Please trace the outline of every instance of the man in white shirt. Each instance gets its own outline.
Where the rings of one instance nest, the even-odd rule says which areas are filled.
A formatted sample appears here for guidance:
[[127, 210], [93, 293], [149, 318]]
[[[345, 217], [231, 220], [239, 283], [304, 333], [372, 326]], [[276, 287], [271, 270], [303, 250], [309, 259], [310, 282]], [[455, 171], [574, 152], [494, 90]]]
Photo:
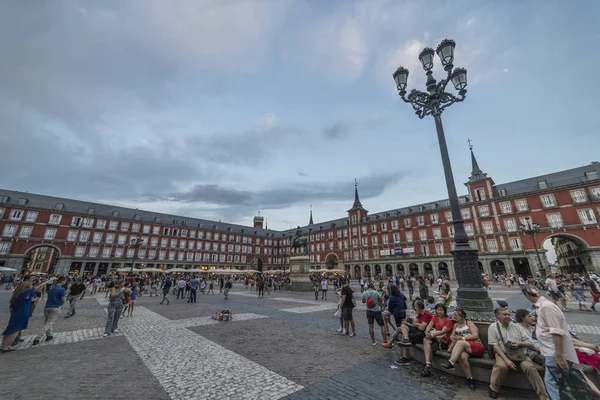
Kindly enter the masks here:
[[327, 278], [324, 278], [321, 282], [322, 300], [327, 300], [328, 281]]
[[556, 280], [554, 275], [550, 275], [545, 282], [549, 292], [554, 302], [560, 301], [563, 307], [563, 311], [568, 311], [565, 298], [559, 290]]
[[548, 394], [552, 400], [560, 400], [559, 378], [562, 377], [562, 371], [572, 368], [574, 364], [578, 364], [578, 359], [575, 350], [564, 315], [556, 304], [543, 297], [535, 286], [527, 285], [522, 288], [522, 292], [527, 299], [534, 304], [537, 319], [536, 332], [536, 337], [540, 345], [540, 350], [546, 361], [546, 370], [544, 381]]
[[185, 297], [184, 292], [186, 285], [186, 281], [182, 278], [178, 281], [177, 286], [178, 291], [177, 294], [177, 298], [175, 299], [179, 299], [181, 294], [181, 298], [184, 299]]

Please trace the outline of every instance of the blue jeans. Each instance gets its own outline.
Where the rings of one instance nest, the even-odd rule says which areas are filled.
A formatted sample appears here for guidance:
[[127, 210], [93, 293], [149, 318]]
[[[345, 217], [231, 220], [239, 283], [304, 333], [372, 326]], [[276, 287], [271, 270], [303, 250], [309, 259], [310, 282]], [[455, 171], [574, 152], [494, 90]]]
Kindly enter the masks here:
[[[553, 356], [545, 356], [546, 363], [545, 367], [546, 369], [544, 379], [544, 383], [549, 396], [551, 400], [560, 400], [560, 383], [557, 379], [561, 380], [562, 374], [562, 369], [556, 362], [556, 358]], [[571, 361], [567, 361], [569, 368], [573, 368], [573, 364]]]

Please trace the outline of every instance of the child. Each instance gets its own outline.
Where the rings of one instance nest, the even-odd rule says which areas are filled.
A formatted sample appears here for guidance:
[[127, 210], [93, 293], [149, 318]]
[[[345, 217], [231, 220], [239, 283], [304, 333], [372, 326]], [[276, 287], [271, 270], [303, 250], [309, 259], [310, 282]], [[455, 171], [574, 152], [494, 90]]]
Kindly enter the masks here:
[[130, 296], [128, 307], [128, 313], [127, 317], [128, 317], [132, 316], [134, 307], [136, 302], [139, 291], [137, 285], [135, 285], [132, 292]]
[[[123, 305], [124, 305], [123, 309], [122, 316], [126, 316], [125, 315], [129, 308], [130, 304], [131, 294], [131, 290], [125, 290], [123, 294]], [[127, 285], [124, 285], [125, 289], [127, 289]]]

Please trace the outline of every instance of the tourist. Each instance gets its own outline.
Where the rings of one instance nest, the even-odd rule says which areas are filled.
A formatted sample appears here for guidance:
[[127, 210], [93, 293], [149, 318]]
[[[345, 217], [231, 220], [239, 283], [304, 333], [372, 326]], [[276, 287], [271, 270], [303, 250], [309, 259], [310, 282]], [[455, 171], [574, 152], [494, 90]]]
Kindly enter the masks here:
[[352, 331], [349, 336], [356, 336], [355, 323], [353, 319], [353, 309], [355, 306], [355, 301], [353, 295], [353, 291], [350, 286], [349, 280], [342, 283], [341, 296], [341, 304], [343, 323], [343, 334], [345, 335], [349, 333], [349, 328], [351, 325]]
[[530, 343], [523, 347], [524, 353], [533, 361], [541, 365], [545, 365], [545, 358], [541, 354], [540, 345], [538, 341], [534, 337], [535, 328], [534, 323], [535, 323], [535, 319], [528, 310], [520, 309], [515, 311], [515, 321], [525, 330]]
[[449, 283], [444, 283], [442, 286], [442, 290], [439, 294], [440, 298], [440, 300], [446, 307], [450, 307], [450, 305], [452, 302], [453, 298]]
[[228, 295], [229, 291], [232, 287], [232, 284], [230, 278], [228, 278], [224, 286], [224, 298], [227, 299], [228, 299]]
[[414, 345], [423, 343], [425, 336], [425, 330], [433, 317], [431, 313], [425, 309], [424, 303], [420, 299], [413, 302], [413, 309], [416, 313], [415, 319], [408, 319], [402, 322], [400, 326], [393, 335], [390, 341], [382, 345], [387, 348], [392, 348], [393, 342], [400, 339], [401, 335], [403, 339], [397, 343], [404, 348], [401, 358], [394, 362], [399, 365], [408, 365], [412, 360], [409, 353], [409, 347]]
[[414, 281], [412, 276], [408, 276], [406, 281], [407, 287], [409, 291], [409, 300], [412, 301], [413, 301], [414, 288]]
[[492, 370], [488, 392], [489, 397], [496, 399], [499, 395], [500, 386], [503, 378], [509, 368], [515, 371], [519, 369], [525, 374], [539, 398], [544, 400], [548, 399], [544, 383], [531, 359], [523, 353], [522, 348], [531, 344], [525, 331], [515, 323], [511, 321], [510, 310], [506, 307], [498, 307], [495, 311], [497, 322], [493, 323], [488, 329], [488, 344], [492, 347], [495, 358], [495, 364]]
[[362, 295], [362, 303], [365, 303], [367, 307], [366, 312], [369, 328], [369, 332], [373, 346], [377, 345], [374, 334], [374, 321], [376, 321], [381, 330], [382, 338], [382, 342], [387, 341], [387, 334], [382, 316], [381, 307], [383, 304], [382, 298], [378, 291], [376, 291], [373, 283], [369, 283], [368, 288]]
[[44, 329], [41, 335], [36, 336], [33, 342], [33, 346], [39, 344], [41, 338], [46, 334], [46, 341], [49, 341], [53, 339], [53, 333], [52, 331], [53, 325], [59, 316], [62, 309], [62, 305], [66, 302], [66, 291], [63, 286], [65, 284], [66, 278], [61, 276], [57, 281], [55, 286], [49, 289], [46, 304], [44, 311]]
[[592, 311], [588, 309], [586, 304], [585, 303], [585, 297], [583, 292], [583, 288], [582, 284], [580, 280], [573, 280], [570, 285], [570, 289], [573, 296], [578, 302], [580, 312], [581, 311], [585, 311], [589, 312]]
[[[130, 302], [131, 298], [132, 290], [128, 288], [130, 284], [125, 282], [124, 286], [128, 289], [128, 291], [124, 291], [123, 296], [123, 301], [122, 316], [124, 317], [128, 309]], [[133, 287], [133, 285], [130, 286]]]
[[322, 291], [321, 298], [323, 300], [327, 300], [328, 282], [327, 278], [323, 278], [321, 281], [321, 293]]
[[442, 290], [442, 287], [443, 281], [441, 277], [438, 277], [437, 281], [438, 291], [439, 292], [443, 291]]
[[199, 280], [194, 276], [190, 281], [190, 295], [188, 299], [188, 303], [196, 303], [197, 295], [197, 290], [199, 282]]
[[127, 305], [125, 306], [128, 312], [126, 317], [131, 317], [133, 313], [134, 308], [137, 298], [139, 291], [138, 286], [136, 285], [135, 284], [132, 291]]
[[431, 362], [434, 350], [444, 350], [448, 348], [453, 328], [453, 322], [447, 315], [447, 310], [446, 306], [442, 304], [435, 305], [435, 313], [425, 330], [425, 338], [423, 344], [425, 359], [425, 365], [421, 372], [420, 376], [425, 377], [430, 376], [432, 372]]
[[69, 294], [68, 298], [69, 304], [69, 309], [65, 318], [68, 318], [76, 314], [76, 305], [77, 301], [83, 299], [86, 290], [86, 286], [84, 284], [81, 280], [77, 279], [71, 286], [69, 289]]
[[319, 293], [320, 289], [320, 287], [319, 283], [315, 280], [313, 282], [313, 289], [315, 296], [315, 300], [318, 300]]
[[394, 317], [396, 329], [401, 326], [401, 322], [405, 320], [406, 316], [406, 298], [404, 294], [399, 290], [397, 286], [392, 285], [390, 292], [390, 296], [388, 300], [388, 310]]
[[209, 290], [207, 292], [207, 294], [213, 293], [211, 294], [214, 295], [214, 284], [212, 280], [211, 280], [209, 284]]
[[546, 279], [546, 283], [549, 292], [552, 298], [554, 303], [560, 302], [564, 311], [568, 311], [566, 304], [566, 300], [564, 296], [559, 289], [558, 284], [556, 280], [556, 276], [552, 274]]
[[181, 299], [184, 299], [184, 292], [187, 284], [185, 280], [181, 277], [177, 284], [177, 295], [176, 299], [178, 300], [180, 297], [181, 295]]
[[541, 354], [545, 357], [545, 364], [546, 370], [544, 381], [549, 395], [552, 400], [559, 400], [560, 396], [560, 382], [563, 372], [573, 367], [574, 364], [578, 364], [578, 360], [573, 343], [571, 339], [565, 318], [558, 306], [541, 295], [538, 289], [534, 286], [527, 285], [522, 288], [522, 292], [527, 299], [534, 304], [537, 319], [536, 332], [536, 337], [540, 345]]
[[595, 306], [599, 301], [600, 303], [600, 285], [598, 282], [600, 279], [596, 274], [592, 274], [587, 282], [587, 286], [590, 291], [592, 298], [591, 310], [595, 312], [597, 311], [595, 307]]
[[467, 379], [468, 386], [472, 391], [476, 388], [470, 367], [469, 358], [472, 357], [478, 358], [483, 357], [485, 351], [484, 347], [479, 338], [478, 329], [475, 324], [467, 319], [466, 311], [460, 309], [455, 309], [453, 316], [455, 322], [453, 330], [451, 334], [451, 341], [447, 351], [451, 354], [450, 359], [441, 366], [448, 370], [453, 370], [457, 361], [460, 362]]
[[124, 305], [124, 294], [131, 291], [126, 288], [123, 280], [118, 280], [111, 289], [109, 295], [109, 301], [107, 309], [107, 320], [103, 337], [107, 337], [112, 333], [118, 333], [118, 324]]
[[52, 283], [53, 279], [42, 282], [33, 288], [33, 279], [25, 279], [14, 291], [9, 301], [10, 307], [10, 318], [7, 326], [2, 334], [3, 336], [0, 346], [0, 352], [6, 352], [13, 351], [10, 346], [14, 343], [21, 331], [27, 329], [30, 316], [30, 308], [36, 296], [36, 292], [43, 289], [46, 284]]
[[162, 297], [161, 305], [166, 301], [168, 306], [170, 304], [170, 300], [167, 297], [172, 285], [172, 282], [170, 277], [169, 278], [168, 276], [164, 282], [162, 289], [163, 296]]

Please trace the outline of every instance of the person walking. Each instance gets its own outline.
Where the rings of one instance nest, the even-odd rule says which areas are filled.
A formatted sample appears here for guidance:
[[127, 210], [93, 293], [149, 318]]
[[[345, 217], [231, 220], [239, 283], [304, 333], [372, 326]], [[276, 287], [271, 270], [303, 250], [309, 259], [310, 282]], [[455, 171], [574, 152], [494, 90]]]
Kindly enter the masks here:
[[383, 303], [382, 297], [376, 289], [373, 283], [368, 283], [368, 288], [362, 295], [362, 303], [365, 303], [367, 308], [366, 312], [369, 328], [369, 332], [373, 346], [377, 345], [374, 334], [374, 322], [375, 320], [381, 329], [382, 341], [385, 342], [387, 338], [387, 334], [381, 310]]
[[321, 299], [323, 300], [327, 300], [328, 283], [328, 279], [327, 278], [323, 278], [321, 282], [321, 293], [322, 291]]
[[69, 309], [65, 318], [68, 318], [76, 314], [76, 307], [77, 301], [83, 299], [86, 289], [86, 285], [78, 278], [71, 286], [69, 290], [68, 303], [69, 301]]
[[545, 364], [546, 372], [544, 376], [544, 384], [549, 395], [552, 400], [560, 400], [560, 382], [564, 373], [578, 364], [578, 358], [569, 331], [564, 315], [556, 304], [542, 296], [537, 288], [531, 285], [527, 285], [521, 288], [523, 294], [534, 306], [537, 319], [536, 332], [536, 338], [540, 346], [541, 355], [545, 357]]
[[170, 300], [167, 297], [167, 296], [171, 289], [172, 283], [170, 276], [169, 278], [168, 276], [163, 285], [162, 292], [163, 294], [161, 304], [160, 302], [161, 306], [166, 300], [168, 306], [170, 304]]
[[122, 313], [124, 305], [124, 295], [126, 292], [130, 292], [130, 289], [125, 288], [124, 281], [120, 280], [115, 283], [115, 286], [111, 290], [109, 296], [109, 303], [107, 309], [108, 314], [105, 328], [105, 332], [102, 337], [106, 337], [113, 333], [118, 333], [118, 322]]
[[44, 311], [44, 329], [42, 334], [35, 337], [32, 345], [38, 345], [45, 333], [46, 341], [54, 339], [52, 329], [53, 325], [58, 318], [62, 309], [62, 305], [66, 302], [66, 291], [63, 286], [66, 280], [65, 277], [59, 277], [55, 286], [51, 288], [48, 292], [46, 304]]
[[190, 281], [190, 295], [188, 301], [188, 303], [196, 303], [197, 295], [197, 290], [199, 282], [199, 280], [194, 276]]
[[232, 284], [230, 279], [228, 278], [226, 283], [224, 285], [224, 298], [227, 299], [228, 299], [228, 295], [229, 291], [232, 287]]
[[349, 281], [344, 281], [346, 282], [342, 282], [341, 297], [341, 307], [343, 323], [343, 334], [345, 335], [349, 333], [349, 324], [352, 328], [352, 332], [349, 336], [356, 336], [356, 332], [355, 323], [353, 319], [353, 315], [352, 311], [355, 306], [355, 302], [353, 296], [353, 291], [350, 286]]
[[137, 286], [135, 284], [132, 291], [127, 305], [126, 305], [128, 313], [127, 312], [127, 317], [131, 317], [132, 316], [137, 297], [140, 292], [140, 291]]

